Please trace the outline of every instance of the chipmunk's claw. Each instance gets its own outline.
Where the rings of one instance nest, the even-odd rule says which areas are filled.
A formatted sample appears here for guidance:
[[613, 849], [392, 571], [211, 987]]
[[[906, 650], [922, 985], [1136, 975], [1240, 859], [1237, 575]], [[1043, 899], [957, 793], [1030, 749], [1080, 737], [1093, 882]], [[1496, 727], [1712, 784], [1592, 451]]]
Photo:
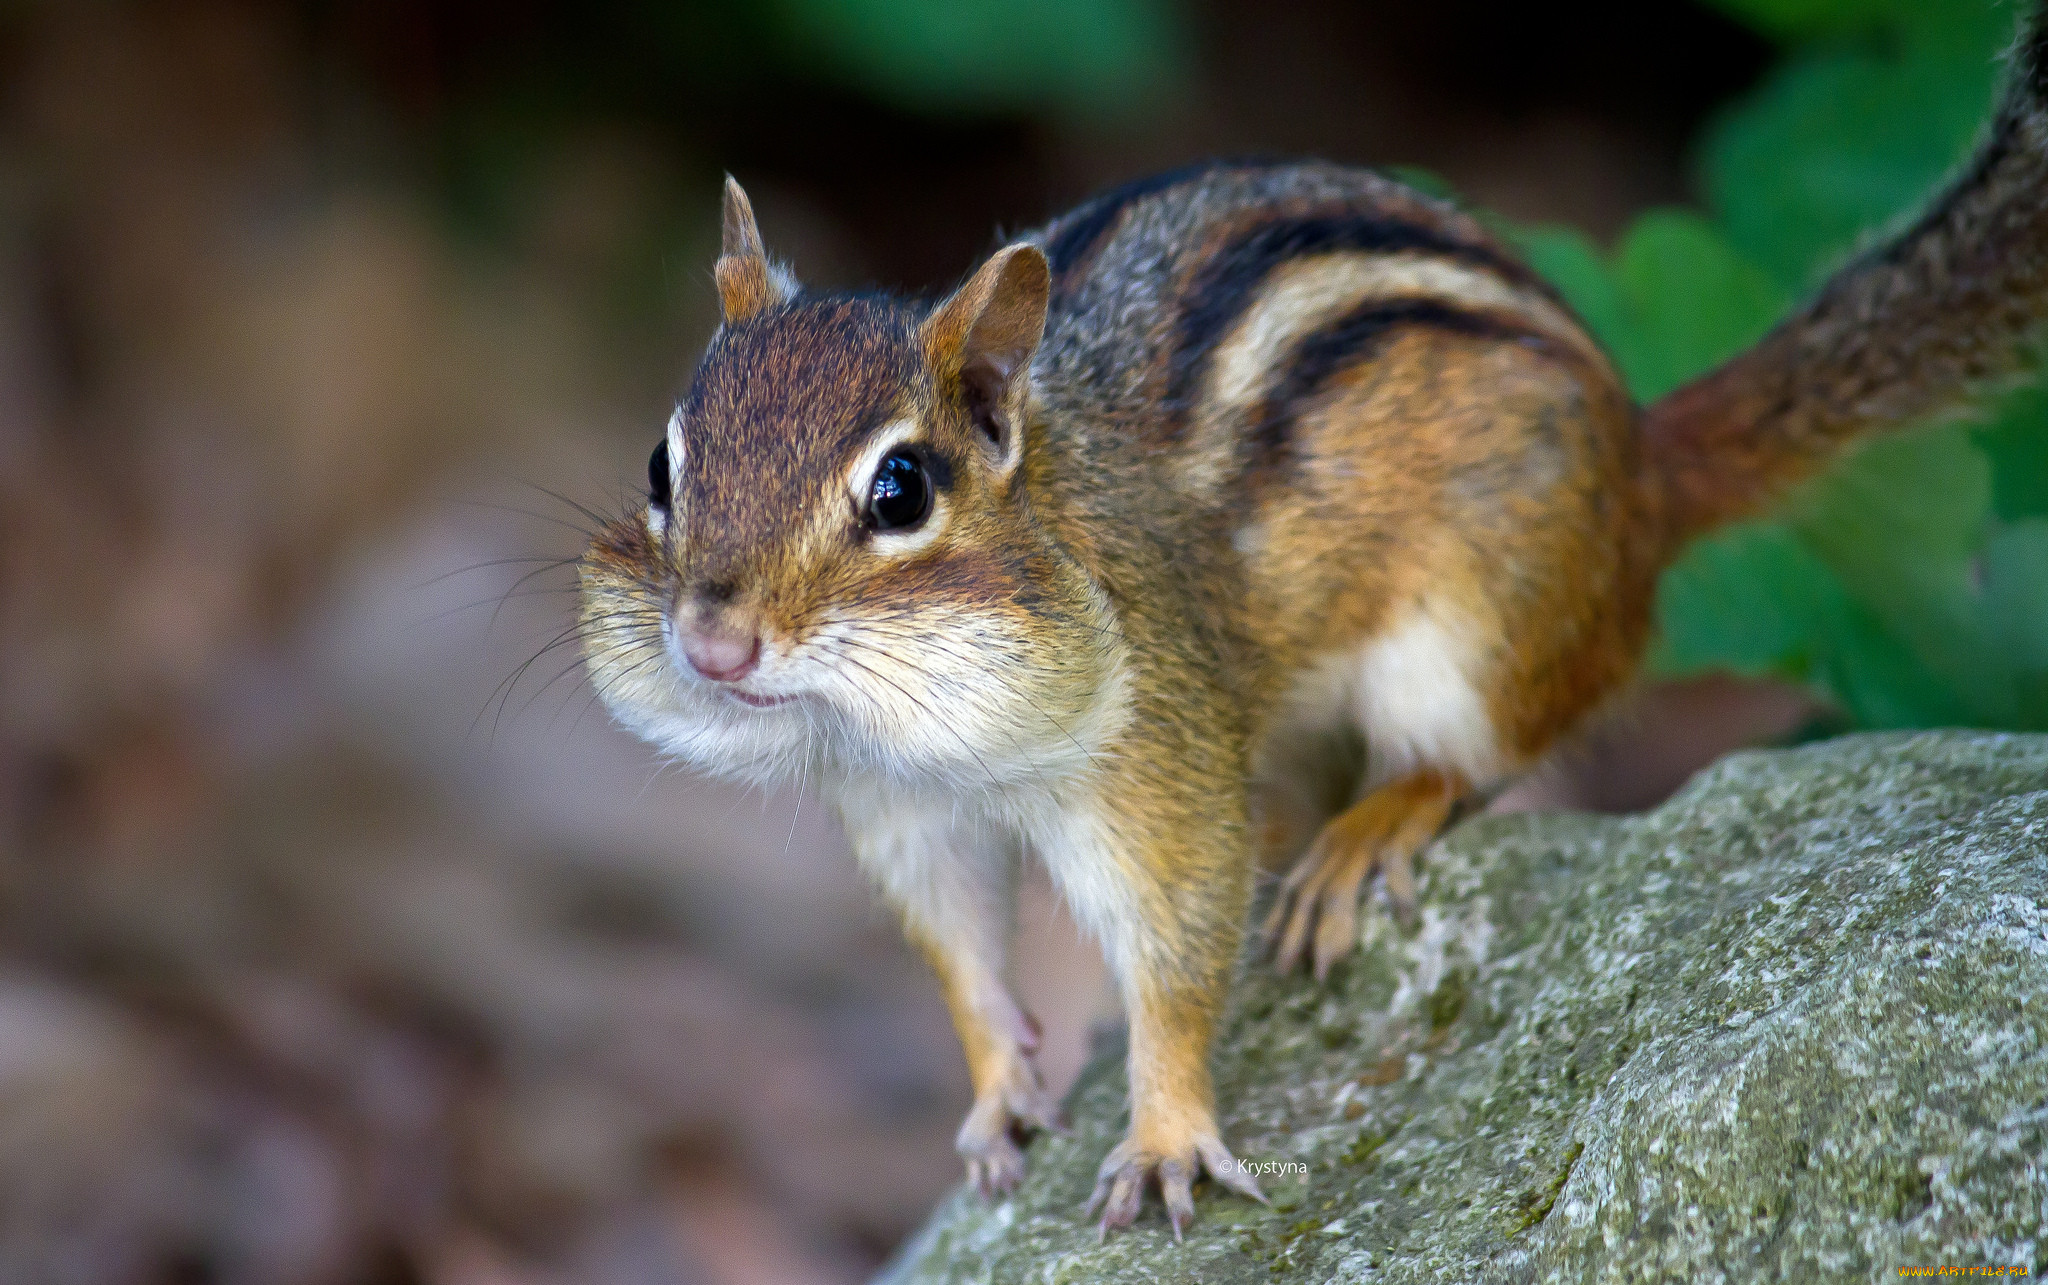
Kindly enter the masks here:
[[1069, 1127], [1056, 1101], [1044, 1091], [1035, 1070], [1025, 1059], [1007, 1082], [976, 1102], [956, 1138], [956, 1149], [966, 1163], [968, 1179], [986, 1200], [997, 1200], [1015, 1191], [1025, 1174], [1025, 1160], [1021, 1144], [1037, 1131], [1068, 1135]]
[[1203, 1168], [1211, 1178], [1231, 1191], [1264, 1205], [1271, 1205], [1251, 1172], [1240, 1165], [1218, 1138], [1197, 1138], [1196, 1146]]
[[1099, 1207], [1102, 1214], [1098, 1226], [1098, 1241], [1104, 1239], [1110, 1230], [1124, 1228], [1133, 1224], [1141, 1206], [1144, 1188], [1150, 1169], [1149, 1164], [1127, 1161], [1112, 1168], [1106, 1163], [1088, 1203], [1087, 1211], [1092, 1214]]
[[1317, 980], [1325, 979], [1333, 965], [1356, 946], [1358, 937], [1358, 904], [1363, 887], [1376, 870], [1382, 873], [1389, 901], [1399, 923], [1412, 928], [1418, 903], [1413, 858], [1448, 818], [1457, 787], [1448, 779], [1426, 772], [1379, 789], [1331, 820], [1286, 876], [1262, 929], [1273, 948], [1277, 970], [1287, 974], [1308, 955]]
[[1182, 1241], [1184, 1224], [1192, 1221], [1194, 1214], [1192, 1182], [1195, 1175], [1188, 1166], [1173, 1160], [1164, 1160], [1159, 1167], [1159, 1179], [1162, 1197], [1176, 1244]]
[[1111, 1231], [1131, 1226], [1138, 1217], [1147, 1183], [1156, 1176], [1174, 1238], [1178, 1243], [1195, 1215], [1192, 1184], [1204, 1172], [1220, 1185], [1263, 1204], [1269, 1203], [1251, 1174], [1243, 1169], [1220, 1140], [1212, 1136], [1195, 1139], [1190, 1155], [1174, 1157], [1161, 1156], [1127, 1139], [1111, 1150], [1099, 1170], [1096, 1184], [1084, 1208], [1085, 1215], [1093, 1216], [1099, 1208], [1098, 1241]]
[[1005, 1133], [988, 1141], [977, 1153], [965, 1155], [968, 1180], [985, 1200], [996, 1201], [1012, 1193], [1022, 1181], [1025, 1170], [1025, 1161], [1021, 1148]]

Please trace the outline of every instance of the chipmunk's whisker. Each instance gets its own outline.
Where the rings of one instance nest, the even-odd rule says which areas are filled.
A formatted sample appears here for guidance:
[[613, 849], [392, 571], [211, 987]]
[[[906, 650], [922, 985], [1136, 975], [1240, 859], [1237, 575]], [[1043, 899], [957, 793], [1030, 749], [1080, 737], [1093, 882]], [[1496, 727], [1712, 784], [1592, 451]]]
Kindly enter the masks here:
[[[987, 763], [959, 731], [949, 722], [941, 718], [921, 699], [900, 683], [847, 653], [844, 648], [859, 646], [846, 638], [838, 638], [828, 645], [838, 658], [896, 690], [932, 724], [943, 728], [955, 738], [980, 767], [993, 787], [1000, 788], [1000, 782]], [[868, 647], [868, 650], [891, 660], [887, 654]]]
[[[970, 654], [961, 650], [942, 636], [934, 634], [912, 634], [895, 630], [884, 625], [870, 628], [868, 632], [930, 648], [964, 664], [982, 666], [988, 665], [987, 653]], [[1092, 763], [1096, 756], [1029, 691], [1020, 684], [1011, 686], [1011, 694], [1019, 696]], [[1021, 667], [1021, 662], [1011, 661], [1012, 665]]]
[[537, 563], [547, 563], [543, 570], [572, 565], [581, 560], [583, 553], [557, 557], [546, 555], [527, 555], [502, 557], [483, 560], [437, 574], [419, 582], [406, 586], [407, 592], [417, 592], [461, 575], [496, 567]]

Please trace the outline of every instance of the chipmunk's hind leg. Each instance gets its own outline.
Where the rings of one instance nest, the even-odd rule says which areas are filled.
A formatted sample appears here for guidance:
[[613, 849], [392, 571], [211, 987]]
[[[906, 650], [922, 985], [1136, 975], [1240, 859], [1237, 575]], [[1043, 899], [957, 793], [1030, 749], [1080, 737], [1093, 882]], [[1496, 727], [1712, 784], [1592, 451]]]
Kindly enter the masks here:
[[1357, 907], [1362, 887], [1375, 870], [1383, 870], [1390, 899], [1404, 917], [1412, 915], [1416, 893], [1412, 865], [1415, 855], [1442, 829], [1465, 786], [1455, 775], [1423, 769], [1372, 790], [1328, 823], [1285, 878], [1263, 928], [1267, 938], [1274, 945], [1277, 968], [1290, 972], [1310, 950], [1316, 978], [1324, 978], [1335, 961], [1351, 950], [1357, 941]]

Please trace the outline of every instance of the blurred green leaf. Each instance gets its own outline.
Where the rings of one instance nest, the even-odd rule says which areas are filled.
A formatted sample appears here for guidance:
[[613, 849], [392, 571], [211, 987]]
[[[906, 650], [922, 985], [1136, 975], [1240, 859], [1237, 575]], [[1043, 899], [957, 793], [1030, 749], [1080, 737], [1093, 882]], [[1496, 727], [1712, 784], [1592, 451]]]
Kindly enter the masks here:
[[[2048, 391], [2036, 386], [1993, 400], [1985, 423], [1917, 431], [1873, 442], [1795, 496], [1777, 515], [1699, 541], [1662, 579], [1652, 670], [1675, 674], [1717, 668], [1790, 677], [1825, 689], [1859, 725], [2048, 725]], [[2011, 38], [2013, 11], [1989, 0], [1721, 0], [1722, 6], [1781, 39], [1810, 42], [1716, 124], [1702, 148], [1702, 170], [1716, 218], [1660, 210], [1639, 218], [1607, 256], [1580, 234], [1545, 227], [1514, 233], [1533, 265], [1555, 283], [1613, 354], [1636, 396], [1647, 402], [1751, 343], [1860, 238], [1911, 213], [1967, 151], [1989, 113], [1998, 53]]]
[[883, 98], [914, 109], [993, 110], [1052, 107], [1078, 114], [1139, 110], [1181, 81], [1188, 61], [1188, 42], [1175, 6], [1164, 0], [1035, 0], [1030, 5], [997, 0], [771, 0], [777, 26], [795, 47], [828, 71]]
[[1989, 621], [2014, 665], [2013, 683], [2019, 711], [2015, 726], [2048, 730], [2048, 519], [2030, 519], [1999, 531], [1987, 544], [1983, 559], [1984, 596], [1989, 608]]
[[[1417, 191], [1462, 207], [1464, 203], [1462, 195], [1440, 174], [1424, 166], [1397, 164], [1382, 168], [1381, 173]], [[1486, 217], [1485, 211], [1475, 211], [1482, 218]]]
[[1672, 675], [1723, 669], [1752, 676], [1774, 675], [1814, 685], [1828, 692], [1855, 723], [1869, 727], [1933, 726], [1970, 721], [1968, 709], [1869, 608], [1856, 600], [1827, 562], [1781, 521], [1747, 523], [1697, 542], [1663, 577], [1658, 598], [1658, 641], [1647, 661], [1650, 672]]
[[1724, 667], [1750, 676], [1772, 673], [1810, 680], [1818, 663], [1817, 642], [1844, 629], [1850, 602], [1830, 569], [1780, 523], [1748, 523], [1699, 542], [1663, 577], [1658, 603], [1659, 638], [1650, 658], [1651, 669], [1669, 674]]
[[1991, 482], [1989, 463], [1962, 428], [1952, 427], [1874, 441], [1788, 506], [1788, 518], [1799, 537], [1825, 561], [1852, 597], [1939, 682], [1970, 723], [2009, 725], [2018, 715], [2010, 667], [1987, 623], [1973, 564], [1990, 530]]
[[1894, 7], [1888, 0], [1712, 0], [1713, 5], [1766, 35], [1783, 40], [1871, 25], [1883, 21]]
[[[1984, 556], [1985, 599], [1991, 604], [1991, 623], [2004, 640], [2018, 670], [2048, 679], [2048, 519], [2031, 519], [2000, 530], [1987, 544]], [[2033, 706], [2035, 722], [2048, 721], [2048, 705]]]
[[1979, 724], [1971, 709], [1911, 655], [1910, 651], [1861, 605], [1850, 601], [1839, 633], [1827, 639], [1823, 663], [1817, 666], [1813, 676], [1819, 686], [1829, 692], [1855, 723], [1865, 727], [1928, 727]]
[[1600, 249], [1582, 232], [1573, 228], [1549, 225], [1506, 229], [1530, 265], [1558, 289], [1604, 346], [1613, 354], [1633, 339], [1631, 321], [1621, 288]]
[[2009, 522], [2048, 516], [2048, 386], [2034, 386], [2011, 394], [2000, 403], [1994, 418], [1977, 429], [1974, 437], [1993, 465], [1993, 511], [1998, 519]]
[[1743, 258], [1719, 230], [1695, 213], [1657, 210], [1638, 219], [1625, 236], [1616, 257], [1616, 272], [1635, 324], [1624, 367], [1635, 395], [1647, 402], [1741, 350], [1760, 337], [1782, 313], [1789, 299], [1768, 276]]
[[1555, 284], [1613, 356], [1635, 396], [1646, 402], [1731, 355], [1761, 336], [1784, 310], [1788, 297], [1762, 272], [1739, 256], [1715, 227], [1694, 213], [1672, 210], [1645, 214], [1630, 228], [1610, 262], [1581, 233], [1555, 228], [1530, 229], [1515, 238], [1533, 266]]
[[1718, 120], [1703, 143], [1700, 170], [1706, 196], [1732, 244], [1789, 289], [1805, 289], [1867, 234], [1916, 207], [1966, 155], [1988, 116], [1998, 76], [1997, 54], [2013, 37], [2013, 11], [1989, 0], [1934, 0], [1928, 3], [1888, 6], [1911, 18], [1890, 23], [1889, 39], [1872, 48], [1829, 47], [1800, 52]]
[[[1950, 21], [1952, 16], [1944, 2], [1929, 3], [1924, 0], [1709, 0], [1716, 7], [1770, 37], [1784, 41], [1805, 40], [1848, 33], [1864, 33], [1889, 27], [1913, 27]], [[1956, 0], [1961, 5], [1982, 0]]]

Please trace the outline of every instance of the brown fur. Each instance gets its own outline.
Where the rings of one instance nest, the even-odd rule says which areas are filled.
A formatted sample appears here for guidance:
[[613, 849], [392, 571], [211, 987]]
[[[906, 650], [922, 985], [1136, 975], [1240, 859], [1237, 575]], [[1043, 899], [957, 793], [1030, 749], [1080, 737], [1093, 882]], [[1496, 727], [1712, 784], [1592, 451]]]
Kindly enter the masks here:
[[[1023, 1024], [1000, 982], [1011, 845], [1034, 847], [1116, 967], [1131, 1020], [1132, 1131], [1104, 1163], [1095, 1197], [1106, 1225], [1128, 1224], [1156, 1179], [1176, 1228], [1192, 1213], [1189, 1183], [1201, 1171], [1255, 1195], [1219, 1139], [1206, 1057], [1251, 900], [1254, 837], [1290, 831], [1274, 801], [1311, 776], [1363, 775], [1286, 886], [1272, 922], [1322, 970], [1352, 945], [1357, 890], [1376, 867], [1404, 894], [1408, 861], [1464, 796], [1528, 768], [1626, 682], [1646, 641], [1656, 577], [1683, 537], [1744, 509], [1858, 432], [1927, 411], [1997, 369], [2048, 304], [2038, 64], [2031, 43], [1986, 158], [1905, 238], [1858, 261], [1759, 347], [1638, 418], [1610, 364], [1556, 297], [1466, 215], [1366, 172], [1315, 164], [1203, 166], [1110, 192], [996, 256], [941, 305], [806, 296], [766, 260], [743, 195], [731, 187], [719, 284], [726, 316], [676, 417], [674, 505], [604, 532], [584, 562], [586, 632], [598, 687], [619, 717], [698, 766], [762, 779], [819, 772], [836, 792], [856, 850], [942, 977], [978, 1092], [959, 1145], [977, 1181], [1000, 1190], [1022, 1171], [1008, 1128], [1048, 1120]], [[737, 713], [718, 688], [677, 671], [664, 631], [706, 621], [763, 638], [764, 679], [806, 711], [803, 724]], [[938, 492], [927, 528], [890, 534], [864, 518], [861, 471], [888, 448], [916, 451]]]

